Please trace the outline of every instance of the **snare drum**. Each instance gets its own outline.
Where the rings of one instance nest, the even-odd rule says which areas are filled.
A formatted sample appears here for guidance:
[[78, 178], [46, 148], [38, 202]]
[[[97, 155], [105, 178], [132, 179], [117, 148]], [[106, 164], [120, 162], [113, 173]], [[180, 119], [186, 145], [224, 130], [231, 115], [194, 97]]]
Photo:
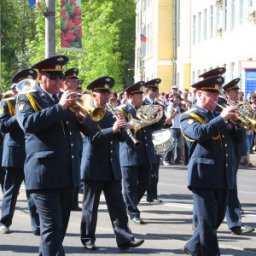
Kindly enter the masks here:
[[154, 131], [152, 134], [152, 140], [156, 154], [159, 155], [160, 155], [172, 148], [174, 144], [173, 140], [174, 141], [170, 131], [169, 129], [159, 129], [161, 130]]

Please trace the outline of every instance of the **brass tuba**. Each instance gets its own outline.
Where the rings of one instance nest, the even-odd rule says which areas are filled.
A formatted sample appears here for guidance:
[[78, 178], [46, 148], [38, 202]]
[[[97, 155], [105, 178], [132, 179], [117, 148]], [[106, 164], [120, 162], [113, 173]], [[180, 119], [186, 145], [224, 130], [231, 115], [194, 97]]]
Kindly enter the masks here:
[[36, 91], [35, 86], [37, 84], [36, 80], [30, 79], [24, 79], [20, 81], [16, 84], [15, 89], [17, 90], [18, 94], [23, 94], [27, 93], [34, 92]]
[[105, 115], [105, 111], [103, 107], [95, 107], [94, 104], [93, 97], [89, 94], [83, 94], [78, 96], [81, 96], [75, 101], [75, 105], [71, 108], [70, 108], [73, 112], [77, 113], [83, 118], [84, 118], [88, 115], [90, 116], [93, 121], [97, 122], [101, 120], [104, 116]]

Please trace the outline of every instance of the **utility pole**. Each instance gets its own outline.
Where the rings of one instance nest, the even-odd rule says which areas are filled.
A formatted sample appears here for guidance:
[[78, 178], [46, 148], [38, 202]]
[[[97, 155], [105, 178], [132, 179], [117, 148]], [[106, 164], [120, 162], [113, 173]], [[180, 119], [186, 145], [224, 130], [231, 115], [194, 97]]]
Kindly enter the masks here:
[[56, 55], [56, 48], [55, 43], [56, 45], [55, 32], [55, 0], [46, 0], [46, 7], [47, 9], [45, 13], [44, 12], [45, 20], [45, 58], [47, 58]]

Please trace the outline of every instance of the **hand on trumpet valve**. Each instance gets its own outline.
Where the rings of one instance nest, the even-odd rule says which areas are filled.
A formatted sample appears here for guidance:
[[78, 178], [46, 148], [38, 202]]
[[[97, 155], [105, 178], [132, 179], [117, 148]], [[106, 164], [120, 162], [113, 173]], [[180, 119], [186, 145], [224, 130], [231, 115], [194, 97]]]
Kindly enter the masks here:
[[225, 108], [224, 108], [220, 115], [221, 116], [222, 116], [225, 121], [227, 120], [236, 121], [238, 118], [238, 112], [236, 111], [237, 107], [238, 106], [230, 106]]
[[120, 129], [125, 127], [127, 123], [123, 115], [124, 114], [118, 113], [116, 117], [117, 120], [116, 121], [113, 126], [113, 132], [116, 133], [120, 131]]
[[67, 109], [68, 108], [73, 107], [75, 106], [75, 102], [79, 99], [79, 96], [76, 91], [68, 90], [66, 91], [62, 94], [60, 101], [59, 102], [59, 103], [63, 109]]

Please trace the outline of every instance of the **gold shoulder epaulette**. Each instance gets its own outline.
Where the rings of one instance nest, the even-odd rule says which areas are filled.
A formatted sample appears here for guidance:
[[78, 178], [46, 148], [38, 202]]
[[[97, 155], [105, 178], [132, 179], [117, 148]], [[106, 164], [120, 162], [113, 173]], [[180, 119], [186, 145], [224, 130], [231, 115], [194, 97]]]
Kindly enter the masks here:
[[29, 93], [26, 93], [25, 95], [29, 101], [31, 106], [35, 112], [37, 112], [41, 110], [42, 108], [37, 102], [33, 96]]
[[10, 101], [12, 100], [16, 100], [15, 99], [14, 97], [9, 97], [11, 98], [6, 98], [2, 100], [6, 101], [7, 107], [8, 107], [8, 111], [11, 116], [14, 116], [16, 113], [15, 109], [12, 105]]

